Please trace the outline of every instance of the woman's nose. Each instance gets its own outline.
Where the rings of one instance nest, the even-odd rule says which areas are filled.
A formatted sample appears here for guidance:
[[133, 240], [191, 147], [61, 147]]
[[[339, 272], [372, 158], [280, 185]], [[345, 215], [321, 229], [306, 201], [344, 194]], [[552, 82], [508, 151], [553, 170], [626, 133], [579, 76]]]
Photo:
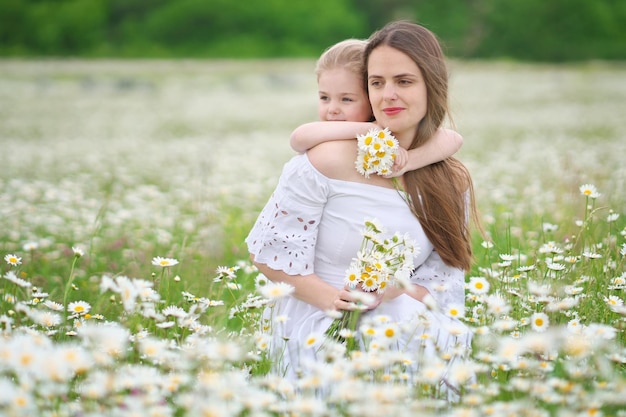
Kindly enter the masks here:
[[392, 100], [397, 98], [396, 90], [394, 85], [391, 83], [387, 83], [387, 85], [385, 85], [383, 93], [383, 97], [388, 100]]

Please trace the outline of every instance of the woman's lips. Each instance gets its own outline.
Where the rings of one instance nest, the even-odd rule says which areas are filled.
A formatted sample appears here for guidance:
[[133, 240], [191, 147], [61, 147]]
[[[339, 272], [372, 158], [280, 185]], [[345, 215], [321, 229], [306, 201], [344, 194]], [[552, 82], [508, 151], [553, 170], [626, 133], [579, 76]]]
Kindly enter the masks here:
[[404, 109], [400, 107], [390, 107], [388, 108], [384, 108], [383, 111], [386, 115], [391, 116], [395, 115], [399, 113]]

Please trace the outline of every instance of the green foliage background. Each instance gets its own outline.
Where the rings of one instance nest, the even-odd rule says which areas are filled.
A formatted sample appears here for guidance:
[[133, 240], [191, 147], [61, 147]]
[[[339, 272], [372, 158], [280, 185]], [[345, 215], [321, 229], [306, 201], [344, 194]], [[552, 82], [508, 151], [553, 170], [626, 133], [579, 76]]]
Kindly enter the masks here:
[[626, 1], [621, 0], [275, 0], [3, 0], [0, 4], [0, 56], [27, 57], [56, 56], [94, 57], [207, 58], [315, 57], [330, 44], [347, 37], [364, 38], [392, 19], [408, 19], [420, 22], [438, 34], [446, 46], [448, 56], [468, 58], [501, 58], [551, 62], [597, 59], [621, 60], [626, 58]]

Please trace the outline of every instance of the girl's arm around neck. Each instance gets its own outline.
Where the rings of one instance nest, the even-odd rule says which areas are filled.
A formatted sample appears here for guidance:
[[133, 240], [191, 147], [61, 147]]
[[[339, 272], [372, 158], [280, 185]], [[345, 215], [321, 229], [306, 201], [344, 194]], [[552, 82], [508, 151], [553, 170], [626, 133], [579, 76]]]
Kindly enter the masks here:
[[456, 131], [444, 128], [440, 128], [427, 143], [415, 149], [409, 150], [409, 157], [406, 171], [418, 169], [423, 167], [443, 160], [455, 154], [461, 147], [463, 143], [463, 137]]
[[300, 153], [304, 152], [323, 142], [337, 140], [356, 139], [357, 134], [363, 134], [372, 128], [377, 127], [376, 123], [368, 122], [332, 121], [319, 121], [308, 123], [301, 125], [292, 132], [290, 139], [290, 144], [293, 149]]
[[463, 143], [463, 137], [458, 133], [450, 129], [440, 128], [430, 140], [420, 147], [409, 150], [400, 150], [397, 155], [391, 174], [386, 177], [398, 177], [409, 171], [415, 170], [443, 160], [455, 154], [461, 147]]

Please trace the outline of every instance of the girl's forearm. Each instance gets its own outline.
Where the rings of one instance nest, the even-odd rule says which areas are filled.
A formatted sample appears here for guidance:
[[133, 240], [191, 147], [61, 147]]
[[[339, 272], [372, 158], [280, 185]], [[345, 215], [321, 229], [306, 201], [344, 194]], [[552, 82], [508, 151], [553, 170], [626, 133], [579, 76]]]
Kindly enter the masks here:
[[418, 148], [412, 149], [408, 151], [407, 171], [418, 169], [423, 167], [443, 160], [455, 154], [461, 147], [463, 143], [463, 137], [458, 133], [450, 129], [440, 128], [430, 140], [426, 143]]
[[330, 121], [318, 121], [301, 125], [292, 132], [290, 139], [290, 144], [293, 149], [298, 152], [303, 152], [323, 142], [334, 140], [338, 140], [355, 139], [357, 134], [361, 134], [365, 133], [370, 129], [376, 126], [374, 123], [368, 122]]

